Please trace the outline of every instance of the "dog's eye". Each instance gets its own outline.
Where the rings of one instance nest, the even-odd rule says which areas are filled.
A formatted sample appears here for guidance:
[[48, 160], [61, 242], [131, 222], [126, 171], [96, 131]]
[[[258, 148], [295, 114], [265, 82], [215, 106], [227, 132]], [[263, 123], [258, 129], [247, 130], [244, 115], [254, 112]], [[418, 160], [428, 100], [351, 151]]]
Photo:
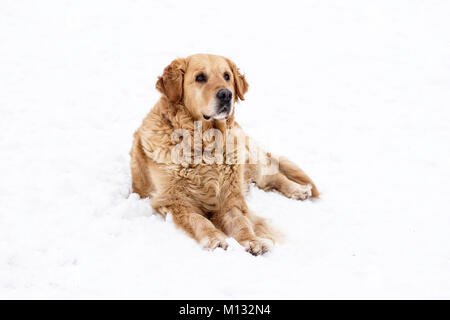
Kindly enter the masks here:
[[195, 79], [196, 82], [206, 82], [206, 76], [202, 73], [198, 75], [197, 75]]
[[230, 77], [228, 73], [226, 71], [224, 74], [224, 78], [227, 82], [230, 78]]

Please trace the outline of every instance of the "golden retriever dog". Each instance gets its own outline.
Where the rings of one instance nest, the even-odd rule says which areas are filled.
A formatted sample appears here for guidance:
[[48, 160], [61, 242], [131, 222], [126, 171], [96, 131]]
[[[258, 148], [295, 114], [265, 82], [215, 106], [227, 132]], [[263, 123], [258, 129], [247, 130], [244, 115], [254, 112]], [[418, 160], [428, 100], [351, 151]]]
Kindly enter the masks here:
[[[267, 222], [250, 211], [246, 204], [245, 195], [251, 183], [264, 190], [275, 190], [290, 198], [303, 200], [309, 197], [318, 197], [318, 190], [310, 178], [298, 167], [283, 157], [277, 157], [260, 149], [252, 143], [235, 120], [235, 104], [244, 98], [249, 86], [244, 76], [230, 59], [221, 56], [205, 54], [197, 54], [188, 57], [175, 59], [166, 67], [156, 83], [156, 88], [162, 95], [143, 121], [139, 129], [135, 133], [131, 156], [132, 190], [143, 198], [150, 197], [153, 209], [164, 216], [170, 213], [175, 224], [207, 249], [227, 248], [226, 237], [234, 237], [250, 254], [259, 255], [271, 250], [276, 237]], [[255, 154], [263, 156], [254, 162]]]

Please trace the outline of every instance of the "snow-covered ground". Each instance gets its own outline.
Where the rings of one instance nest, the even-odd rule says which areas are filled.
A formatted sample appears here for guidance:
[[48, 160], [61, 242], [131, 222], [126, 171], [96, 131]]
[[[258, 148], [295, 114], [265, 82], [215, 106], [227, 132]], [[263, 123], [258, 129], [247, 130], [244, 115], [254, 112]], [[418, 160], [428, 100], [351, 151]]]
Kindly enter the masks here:
[[[399, 298], [450, 298], [450, 23], [450, 3], [446, 1], [173, 1], [0, 1], [0, 298]], [[255, 213], [268, 218], [288, 239], [264, 257], [252, 257], [232, 241], [230, 250], [203, 251], [196, 243], [152, 211], [147, 200], [130, 193], [129, 151], [133, 133], [159, 96], [154, 87], [156, 78], [173, 58], [200, 52], [215, 53], [231, 57], [246, 75], [251, 87], [246, 100], [237, 107], [237, 118], [246, 131], [268, 149], [296, 161], [316, 182], [323, 195], [320, 200], [300, 202], [254, 189], [247, 200]]]

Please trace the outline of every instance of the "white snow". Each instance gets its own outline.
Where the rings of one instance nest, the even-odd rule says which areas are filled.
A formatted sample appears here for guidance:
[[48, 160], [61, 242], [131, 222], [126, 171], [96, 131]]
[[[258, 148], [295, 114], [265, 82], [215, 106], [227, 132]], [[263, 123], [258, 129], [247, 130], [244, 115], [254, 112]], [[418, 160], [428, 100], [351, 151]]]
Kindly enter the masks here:
[[[1, 1], [0, 10], [0, 298], [268, 298], [450, 298], [450, 206], [448, 196], [450, 188], [450, 3], [446, 1], [226, 1]], [[160, 96], [154, 88], [156, 78], [172, 59], [199, 52], [216, 53], [232, 58], [246, 75], [252, 89], [237, 109], [237, 118], [246, 131], [270, 150], [294, 160], [314, 179], [322, 193], [320, 201], [295, 201], [254, 188], [247, 201], [255, 213], [268, 218], [288, 238], [268, 255], [253, 258], [232, 240], [230, 250], [205, 251], [168, 221], [153, 213], [147, 200], [130, 193], [129, 153], [133, 132]]]

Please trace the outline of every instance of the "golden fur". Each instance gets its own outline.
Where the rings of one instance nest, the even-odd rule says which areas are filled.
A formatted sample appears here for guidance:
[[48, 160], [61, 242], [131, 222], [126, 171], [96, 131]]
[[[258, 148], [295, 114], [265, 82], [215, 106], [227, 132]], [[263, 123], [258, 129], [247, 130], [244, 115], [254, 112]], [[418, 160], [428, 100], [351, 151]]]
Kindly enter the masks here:
[[[310, 196], [317, 198], [319, 194], [311, 179], [301, 170], [285, 158], [276, 158], [269, 154], [265, 153], [270, 160], [278, 165], [280, 171], [266, 176], [260, 163], [251, 164], [246, 153], [244, 163], [204, 163], [187, 162], [175, 163], [170, 160], [172, 149], [179, 141], [173, 141], [173, 132], [179, 128], [194, 136], [194, 121], [200, 121], [203, 134], [212, 128], [217, 129], [227, 138], [248, 140], [248, 138], [234, 119], [234, 108], [228, 118], [206, 120], [205, 116], [214, 114], [214, 99], [218, 90], [224, 88], [232, 91], [233, 103], [243, 99], [248, 89], [247, 81], [232, 61], [220, 56], [199, 54], [184, 58], [177, 59], [165, 68], [162, 76], [157, 79], [156, 87], [162, 94], [160, 99], [142, 122], [141, 126], [135, 133], [131, 154], [132, 189], [143, 198], [150, 197], [152, 206], [155, 211], [163, 215], [171, 213], [175, 224], [208, 249], [219, 247], [227, 249], [226, 237], [233, 237], [252, 254], [261, 254], [269, 250], [275, 239], [272, 231], [264, 219], [256, 216], [248, 209], [245, 199], [245, 193], [251, 183], [265, 190], [275, 190], [290, 198], [305, 199]], [[207, 82], [198, 83], [195, 79], [200, 72], [207, 76]], [[217, 144], [226, 142], [216, 138]], [[249, 150], [249, 144], [245, 143], [245, 151]], [[201, 143], [201, 151], [205, 151], [205, 146]], [[228, 81], [224, 77], [225, 73], [229, 74]], [[231, 157], [236, 161], [236, 154]], [[237, 151], [236, 147], [231, 151]]]

